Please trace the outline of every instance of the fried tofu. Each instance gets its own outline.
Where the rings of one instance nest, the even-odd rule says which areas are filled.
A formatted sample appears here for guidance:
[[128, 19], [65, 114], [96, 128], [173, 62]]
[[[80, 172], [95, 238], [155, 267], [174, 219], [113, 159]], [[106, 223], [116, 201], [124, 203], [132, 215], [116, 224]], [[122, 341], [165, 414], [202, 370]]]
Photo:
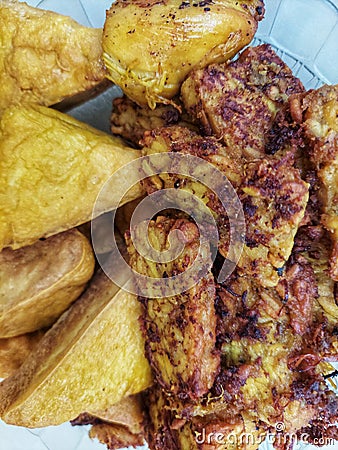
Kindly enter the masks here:
[[270, 46], [265, 44], [255, 47], [249, 47], [241, 53], [238, 59], [229, 63], [217, 64], [212, 64], [205, 68], [192, 71], [183, 84], [181, 90], [182, 99], [187, 111], [202, 127], [206, 135], [212, 134], [221, 139], [227, 150], [235, 158], [244, 158], [250, 160], [264, 156], [268, 133], [278, 112], [287, 101], [291, 94], [304, 92], [304, 89], [299, 79], [293, 76], [291, 71], [277, 55]]
[[95, 262], [92, 248], [87, 238], [78, 231], [74, 229], [35, 243], [17, 250], [5, 249], [0, 253], [0, 337], [5, 338], [35, 331], [52, 325], [59, 317], [82, 293], [93, 274]]
[[[65, 114], [43, 106], [31, 105], [9, 107], [0, 119], [0, 248], [9, 247], [14, 249], [34, 243], [38, 239], [62, 232], [89, 221], [96, 215], [115, 209], [119, 204], [121, 195], [114, 189], [100, 196], [100, 202], [96, 203], [101, 188], [118, 169], [138, 158], [139, 152], [128, 147], [118, 138], [103, 133]], [[126, 195], [121, 201], [121, 205], [142, 196], [142, 188], [137, 184], [129, 190], [129, 179], [123, 179], [119, 186], [125, 186]]]
[[0, 378], [6, 378], [15, 373], [33, 350], [38, 346], [45, 331], [39, 331], [9, 338], [0, 339]]
[[60, 318], [44, 336], [35, 350], [31, 353], [18, 370], [0, 384], [0, 416], [6, 423], [33, 428], [60, 424], [75, 418], [83, 411], [97, 411], [107, 409], [127, 396], [137, 393], [149, 387], [153, 383], [150, 368], [144, 354], [144, 342], [139, 323], [141, 312], [141, 306], [134, 295], [122, 290], [101, 272], [95, 275], [86, 291]]
[[95, 29], [82, 26], [70, 18], [56, 13], [35, 8], [17, 0], [0, 0], [0, 29], [1, 37], [0, 60], [0, 77], [1, 81], [0, 108], [0, 114], [10, 105], [25, 102], [50, 106], [76, 95], [85, 93], [92, 90], [105, 80], [105, 70], [102, 58], [102, 49], [101, 45], [102, 29]]

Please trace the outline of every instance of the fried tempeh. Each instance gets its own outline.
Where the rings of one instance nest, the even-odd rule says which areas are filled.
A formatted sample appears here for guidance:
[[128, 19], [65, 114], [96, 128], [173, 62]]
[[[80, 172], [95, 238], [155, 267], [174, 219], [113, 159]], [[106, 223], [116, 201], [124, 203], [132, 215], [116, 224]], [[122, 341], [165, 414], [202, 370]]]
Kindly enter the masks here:
[[338, 184], [338, 85], [332, 86], [325, 85], [317, 90], [312, 90], [302, 96], [296, 96], [291, 99], [291, 111], [294, 119], [302, 125], [307, 141], [310, 158], [315, 168], [320, 182], [319, 197], [322, 208], [322, 214], [321, 221], [326, 228], [331, 234], [333, 246], [331, 260], [330, 274], [335, 281], [338, 281], [338, 192], [337, 188]]
[[86, 237], [76, 230], [69, 230], [42, 241], [38, 241], [32, 245], [15, 250], [7, 248], [0, 253], [0, 338], [10, 337], [34, 331], [52, 325], [67, 308], [78, 298], [85, 288], [86, 284], [93, 274], [95, 262], [92, 248]]
[[[160, 104], [153, 110], [147, 106], [141, 107], [124, 95], [123, 97], [114, 99], [113, 104], [113, 110], [111, 116], [111, 130], [113, 134], [120, 136], [130, 142], [139, 147], [145, 131], [150, 130], [164, 126], [168, 126], [177, 125], [195, 128], [191, 123], [190, 119], [184, 111], [180, 112], [178, 109], [171, 105], [166, 105]], [[179, 104], [179, 101], [175, 99], [175, 103]]]
[[[301, 179], [299, 170], [293, 166], [294, 162], [292, 152], [282, 157], [268, 157], [245, 164], [231, 157], [224, 146], [222, 146], [214, 136], [203, 137], [192, 131], [182, 127], [174, 126], [167, 128], [160, 128], [144, 134], [142, 153], [146, 156], [158, 152], [175, 152], [201, 157], [201, 164], [194, 167], [191, 178], [175, 175], [175, 167], [172, 168], [172, 173], [161, 173], [161, 167], [157, 168], [159, 175], [145, 179], [143, 183], [148, 194], [160, 189], [176, 188], [184, 190], [199, 198], [209, 207], [217, 222], [220, 236], [218, 247], [221, 254], [226, 258], [228, 254], [229, 244], [229, 228], [226, 211], [213, 191], [194, 179], [194, 174], [203, 173], [203, 160], [211, 163], [222, 172], [233, 185], [242, 203], [246, 226], [246, 233], [243, 251], [238, 263], [243, 272], [252, 275], [257, 282], [265, 286], [275, 286], [279, 279], [277, 270], [283, 266], [289, 257], [292, 249], [294, 236], [303, 218], [308, 198], [308, 184]], [[218, 186], [217, 191], [221, 192], [222, 186]]]
[[[114, 172], [139, 156], [139, 152], [128, 147], [118, 138], [107, 135], [60, 112], [41, 106], [14, 106], [6, 110], [0, 121], [0, 248], [7, 247], [17, 248], [31, 244], [38, 239], [75, 227], [92, 219], [94, 206], [101, 188]], [[120, 197], [116, 189], [111, 189], [100, 196], [100, 202], [96, 204], [96, 216], [117, 207]], [[122, 204], [142, 196], [142, 190], [137, 183], [124, 196]], [[120, 186], [125, 186], [128, 191], [130, 181], [127, 177], [120, 180]]]
[[[155, 378], [165, 391], [183, 398], [194, 400], [208, 391], [213, 382], [219, 366], [219, 356], [215, 350], [216, 317], [214, 307], [215, 286], [212, 274], [208, 273], [204, 279], [196, 279], [196, 284], [188, 290], [172, 297], [148, 298], [143, 300], [144, 307], [143, 322], [146, 339], [146, 354], [154, 373]], [[172, 219], [161, 216], [154, 221], [150, 221], [148, 229], [150, 241], [155, 249], [162, 252], [168, 250], [170, 243], [168, 238], [171, 231], [178, 230], [184, 235], [184, 249], [177, 259], [164, 264], [154, 262], [143, 257], [137, 252], [129, 235], [126, 236], [131, 267], [139, 273], [157, 278], [167, 277], [184, 272], [194, 261], [198, 257], [200, 266], [206, 262], [202, 259], [209, 256], [202, 251], [202, 255], [198, 256], [199, 244], [199, 232], [195, 224], [185, 219]], [[140, 239], [140, 235], [135, 238]]]
[[135, 296], [126, 292], [119, 288], [101, 272], [94, 276], [89, 287], [81, 297], [68, 309], [45, 335], [38, 346], [24, 362], [17, 372], [0, 384], [0, 416], [6, 423], [29, 427], [38, 427], [60, 424], [75, 418], [83, 411], [95, 411], [107, 409], [126, 396], [138, 393], [151, 385], [152, 379], [148, 363], [144, 356], [144, 342], [139, 323], [141, 307]]
[[104, 81], [106, 73], [102, 59], [102, 49], [101, 45], [102, 29], [95, 29], [82, 26], [70, 18], [53, 12], [35, 8], [17, 0], [0, 0], [0, 33], [1, 37], [0, 60], [0, 77], [1, 81], [0, 106], [0, 114], [9, 105], [24, 102], [33, 103], [50, 106], [70, 97], [90, 91]]
[[291, 94], [303, 92], [304, 89], [300, 80], [294, 77], [290, 69], [277, 55], [270, 46], [266, 45], [250, 47], [243, 51], [238, 59], [228, 64], [212, 64], [205, 68], [192, 71], [187, 80], [183, 83], [181, 91], [182, 99], [187, 111], [202, 127], [206, 134], [213, 134], [222, 140], [228, 151], [234, 158], [244, 157], [249, 160], [264, 156], [268, 133], [278, 112], [284, 105]]

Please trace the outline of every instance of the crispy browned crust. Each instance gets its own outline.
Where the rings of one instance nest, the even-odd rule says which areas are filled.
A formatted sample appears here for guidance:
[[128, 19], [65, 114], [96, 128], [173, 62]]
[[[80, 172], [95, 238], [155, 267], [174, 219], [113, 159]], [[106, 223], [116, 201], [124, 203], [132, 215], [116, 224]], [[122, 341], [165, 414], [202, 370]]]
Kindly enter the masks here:
[[[178, 449], [221, 449], [228, 436], [235, 435], [239, 441], [244, 432], [256, 434], [256, 444], [268, 432], [275, 432], [275, 423], [284, 422], [285, 430], [278, 435], [280, 443], [294, 432], [300, 437], [302, 431], [309, 434], [309, 442], [313, 442], [316, 437], [338, 437], [334, 424], [338, 416], [338, 400], [325, 383], [320, 371], [325, 370], [322, 361], [337, 358], [337, 339], [336, 322], [323, 307], [328, 308], [329, 297], [334, 304], [335, 286], [327, 284], [322, 274], [327, 264], [329, 242], [322, 227], [302, 227], [297, 235], [294, 250], [285, 268], [280, 274], [280, 281], [276, 289], [259, 287], [252, 278], [240, 276], [237, 271], [222, 285], [217, 286], [215, 300], [217, 319], [217, 336], [216, 347], [221, 353], [221, 369], [208, 393], [193, 403], [184, 403], [176, 396], [168, 395], [156, 384], [148, 396], [149, 422], [147, 427], [151, 449], [169, 448]], [[202, 438], [203, 431], [208, 435], [218, 432], [223, 434], [223, 443], [213, 440], [207, 448], [195, 436]], [[252, 449], [259, 447], [252, 444]]]
[[102, 423], [94, 424], [91, 429], [89, 433], [90, 438], [94, 439], [95, 438], [99, 440], [99, 442], [106, 445], [108, 450], [116, 450], [127, 447], [137, 448], [138, 447], [144, 445], [145, 441], [143, 433], [138, 434], [134, 434], [126, 427], [120, 425], [108, 423]]
[[293, 96], [290, 101], [291, 105], [291, 112], [295, 121], [300, 123], [305, 136], [307, 146], [306, 151], [309, 155], [319, 181], [319, 197], [321, 204], [321, 223], [331, 232], [332, 240], [332, 248], [330, 264], [330, 275], [336, 281], [338, 281], [338, 195], [337, 187], [338, 183], [338, 121], [337, 117], [338, 109], [338, 85], [332, 86], [324, 85], [320, 89], [310, 91], [304, 95], [298, 96]]
[[244, 274], [252, 277], [263, 286], [275, 286], [278, 282], [278, 271], [287, 261], [291, 253], [296, 232], [303, 219], [308, 199], [308, 184], [301, 179], [299, 170], [293, 166], [293, 158], [291, 154], [281, 158], [267, 158], [249, 163], [246, 167], [244, 180], [238, 191], [243, 207], [246, 223], [246, 234], [244, 250], [238, 264]]
[[[144, 313], [142, 321], [146, 339], [146, 355], [150, 363], [157, 382], [167, 393], [176, 395], [183, 401], [188, 400], [192, 401], [204, 394], [209, 390], [213, 383], [219, 367], [219, 355], [215, 348], [216, 334], [216, 318], [214, 306], [215, 284], [210, 272], [205, 278], [196, 281], [196, 285], [187, 291], [172, 297], [155, 298], [143, 299]], [[178, 275], [186, 270], [198, 256], [199, 246], [199, 233], [195, 224], [184, 219], [170, 219], [160, 216], [154, 221], [150, 221], [148, 230], [150, 242], [157, 250], [164, 251], [170, 247], [168, 237], [171, 231], [178, 230], [185, 235], [185, 246], [183, 251], [175, 261], [163, 264], [155, 263], [137, 253], [129, 235], [127, 235], [128, 250], [130, 255], [130, 263], [133, 269], [144, 275], [150, 274], [157, 278], [165, 278], [174, 274]]]
[[[140, 148], [140, 142], [145, 132], [157, 128], [178, 125], [195, 128], [190, 122], [190, 120], [186, 113], [182, 112], [182, 107], [178, 108], [171, 105], [159, 105], [153, 110], [146, 106], [141, 107], [127, 97], [124, 96], [113, 100], [113, 109], [110, 120], [111, 122], [111, 130], [113, 134], [118, 135]], [[179, 105], [179, 99], [175, 102]]]
[[304, 88], [299, 80], [293, 76], [291, 71], [267, 44], [256, 47], [251, 47], [243, 51], [237, 60], [228, 64], [213, 64], [203, 69], [193, 71], [182, 86], [181, 92], [183, 101], [188, 112], [203, 128], [205, 134], [213, 134], [220, 138], [233, 156], [253, 159], [264, 155], [267, 142], [268, 133], [272, 126], [277, 113], [283, 106], [291, 94], [303, 92]]
[[[213, 137], [202, 137], [193, 131], [177, 126], [162, 128], [145, 133], [143, 141], [143, 154], [150, 155], [155, 152], [175, 152], [196, 156], [214, 165], [225, 175], [235, 188], [242, 203], [246, 225], [246, 233], [244, 249], [238, 265], [243, 272], [255, 278], [257, 282], [265, 286], [275, 286], [278, 282], [277, 270], [283, 266], [289, 257], [292, 249], [294, 236], [304, 216], [308, 197], [308, 184], [301, 179], [299, 169], [294, 167], [293, 151], [285, 152], [284, 156], [272, 156], [245, 164], [244, 162], [231, 157], [226, 148]], [[148, 194], [163, 188], [179, 188], [199, 197], [210, 209], [218, 224], [220, 237], [218, 247], [221, 254], [227, 258], [230, 240], [228, 214], [215, 194], [208, 188], [195, 180], [173, 174], [167, 173], [145, 179], [143, 183]], [[223, 186], [218, 186], [219, 193]]]

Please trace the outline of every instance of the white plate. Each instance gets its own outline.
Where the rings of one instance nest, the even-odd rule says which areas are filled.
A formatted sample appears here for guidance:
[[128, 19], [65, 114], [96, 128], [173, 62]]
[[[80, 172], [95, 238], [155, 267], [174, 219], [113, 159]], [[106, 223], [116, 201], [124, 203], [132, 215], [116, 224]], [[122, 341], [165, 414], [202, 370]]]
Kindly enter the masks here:
[[[261, 22], [253, 44], [264, 42], [270, 43], [287, 64], [292, 68], [294, 72], [302, 81], [307, 89], [317, 87], [325, 83], [332, 84], [338, 83], [338, 0], [265, 0], [266, 6], [266, 18]], [[24, 428], [9, 426], [0, 421], [0, 450], [102, 450], [106, 447], [88, 438], [88, 427], [72, 427], [68, 424], [40, 429], [29, 430]], [[71, 16], [76, 20], [84, 25], [98, 27], [103, 25], [105, 17], [105, 10], [110, 7], [111, 0], [26, 0], [29, 4]], [[96, 98], [70, 111], [73, 116], [102, 130], [109, 131], [109, 121], [112, 99], [121, 93], [117, 88], [113, 87]], [[304, 448], [308, 450], [318, 448], [309, 445], [297, 444], [296, 449]], [[338, 449], [338, 442], [330, 446], [320, 447], [324, 450]], [[261, 449], [271, 448], [268, 444], [263, 443]]]

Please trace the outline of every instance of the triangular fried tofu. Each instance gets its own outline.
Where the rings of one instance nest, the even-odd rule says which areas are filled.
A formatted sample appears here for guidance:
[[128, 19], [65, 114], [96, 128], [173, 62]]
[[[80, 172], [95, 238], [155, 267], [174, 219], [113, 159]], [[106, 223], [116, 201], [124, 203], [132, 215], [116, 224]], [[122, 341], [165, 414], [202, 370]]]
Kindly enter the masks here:
[[[135, 167], [128, 172], [128, 176], [122, 177], [116, 189], [106, 189], [97, 202], [98, 195], [105, 184], [116, 171], [139, 157], [139, 152], [128, 147], [118, 138], [104, 133], [54, 109], [36, 105], [8, 107], [0, 119], [0, 249], [9, 246], [15, 249], [31, 244], [42, 237], [47, 237], [80, 225], [105, 212], [115, 209], [121, 198], [121, 205], [141, 196], [143, 192], [139, 184], [133, 185], [132, 179]], [[119, 192], [127, 192], [122, 200]]]
[[35, 103], [48, 106], [58, 103], [65, 99], [91, 90], [101, 83], [105, 84], [105, 68], [101, 58], [102, 50], [101, 45], [102, 29], [89, 28], [81, 25], [69, 17], [29, 6], [25, 3], [14, 0], [0, 0], [0, 78], [1, 82], [0, 107], [0, 113], [9, 105], [24, 102]]
[[150, 368], [144, 354], [144, 342], [139, 323], [141, 308], [136, 297], [117, 287], [100, 271], [94, 278], [88, 289], [45, 335], [36, 349], [25, 361], [18, 371], [0, 384], [0, 416], [6, 423], [28, 427], [40, 427], [59, 424], [77, 417], [81, 412], [106, 409], [126, 396], [140, 392], [150, 386], [152, 381]]

